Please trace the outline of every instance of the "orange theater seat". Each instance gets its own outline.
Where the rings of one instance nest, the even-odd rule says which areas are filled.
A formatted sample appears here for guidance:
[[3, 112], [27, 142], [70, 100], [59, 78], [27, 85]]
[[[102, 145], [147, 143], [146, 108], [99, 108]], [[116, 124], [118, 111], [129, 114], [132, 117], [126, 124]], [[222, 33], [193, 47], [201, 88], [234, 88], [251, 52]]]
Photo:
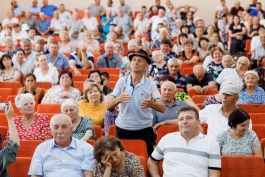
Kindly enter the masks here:
[[[20, 140], [20, 147], [18, 152], [17, 157], [32, 157], [34, 153], [37, 146], [43, 142], [42, 140]], [[3, 147], [5, 147], [7, 145], [8, 141], [4, 141], [3, 143]]]
[[74, 87], [80, 91], [81, 92], [83, 92], [84, 86], [84, 82], [80, 81], [74, 81]]
[[[77, 69], [80, 71], [81, 75], [85, 75], [88, 76], [88, 75], [91, 70], [92, 69]], [[73, 74], [74, 76], [74, 71], [71, 70], [71, 71]], [[80, 76], [79, 74], [78, 76]], [[74, 81], [75, 81], [75, 80], [74, 79]]]
[[69, 61], [71, 53], [63, 53], [67, 58]]
[[80, 19], [82, 19], [84, 15], [84, 11], [82, 10], [76, 10], [77, 13]]
[[148, 159], [148, 155], [147, 148], [146, 144], [144, 140], [132, 139], [120, 139], [121, 143], [124, 145], [124, 149], [129, 152], [133, 153], [138, 156], [143, 156], [146, 160]]
[[222, 156], [221, 159], [221, 169], [222, 167], [221, 173], [221, 177], [264, 177], [264, 161], [262, 157], [253, 155], [251, 156]]
[[61, 112], [61, 104], [39, 104], [37, 109], [37, 113], [43, 113], [41, 114], [49, 113], [53, 113], [60, 114]]
[[[207, 96], [212, 95], [213, 95], [218, 93], [218, 90], [214, 88], [210, 88], [207, 92], [206, 94], [202, 94], [204, 95], [209, 95]], [[203, 95], [199, 93], [196, 92], [194, 88], [192, 88], [188, 90], [188, 93], [191, 98], [195, 95]]]
[[264, 138], [260, 140], [260, 142], [263, 153], [264, 155], [265, 142], [265, 138]]
[[95, 145], [95, 141], [93, 140], [88, 140], [87, 142], [94, 147]]
[[252, 123], [253, 124], [265, 124], [265, 113], [249, 113]]
[[51, 88], [52, 86], [53, 85], [49, 82], [36, 82], [36, 86], [40, 88], [46, 89], [47, 90]]
[[140, 159], [142, 166], [143, 164], [145, 175], [145, 177], [148, 177], [148, 173], [147, 164], [147, 159], [146, 159], [142, 156], [138, 156], [139, 160]]
[[204, 102], [204, 100], [209, 96], [207, 95], [194, 95], [192, 98], [192, 99], [195, 104], [199, 104]]
[[119, 79], [119, 75], [111, 74], [110, 75], [110, 81], [112, 81], [117, 82]]
[[251, 56], [251, 39], [247, 39], [245, 45], [245, 49], [246, 55], [248, 58], [249, 53]]
[[8, 128], [5, 126], [0, 126], [0, 135], [2, 140], [4, 140], [6, 136]]
[[265, 108], [265, 104], [238, 104], [237, 106], [240, 108], [244, 109], [246, 112], [251, 113], [264, 113]]
[[94, 125], [94, 130], [96, 134], [96, 140], [103, 136], [103, 132], [101, 127], [100, 126]]
[[88, 75], [73, 75], [73, 79], [74, 81], [83, 82], [88, 79]]
[[264, 138], [265, 138], [265, 124], [253, 124], [252, 126], [252, 130], [255, 131], [259, 139], [260, 140]]
[[0, 102], [3, 102], [3, 98], [4, 97], [0, 96]]
[[116, 125], [111, 125], [108, 130], [108, 135], [111, 136], [116, 136]]
[[94, 52], [92, 53], [94, 57], [94, 69], [98, 69], [97, 64], [98, 57], [102, 54], [99, 52]]
[[112, 89], [113, 90], [114, 90], [116, 83], [117, 82], [111, 81], [108, 83], [108, 87]]
[[100, 70], [99, 68], [100, 72], [106, 72], [110, 75], [117, 75], [118, 77], [120, 70], [119, 68], [100, 68]]
[[17, 91], [20, 87], [20, 82], [0, 82], [0, 88], [11, 88], [12, 90], [12, 95], [16, 95], [17, 93]]
[[13, 91], [12, 88], [0, 88], [0, 96], [2, 97], [2, 101], [6, 101], [5, 102], [9, 99], [7, 99], [10, 94], [11, 96]]
[[11, 164], [8, 168], [8, 172], [11, 177], [24, 177], [28, 176], [28, 173], [31, 161], [32, 158], [30, 157], [17, 157], [15, 162]]
[[184, 69], [188, 68], [192, 68], [196, 65], [201, 64], [199, 65], [203, 64], [200, 62], [196, 62], [191, 64], [182, 63], [180, 66], [180, 72], [183, 73], [184, 71]]

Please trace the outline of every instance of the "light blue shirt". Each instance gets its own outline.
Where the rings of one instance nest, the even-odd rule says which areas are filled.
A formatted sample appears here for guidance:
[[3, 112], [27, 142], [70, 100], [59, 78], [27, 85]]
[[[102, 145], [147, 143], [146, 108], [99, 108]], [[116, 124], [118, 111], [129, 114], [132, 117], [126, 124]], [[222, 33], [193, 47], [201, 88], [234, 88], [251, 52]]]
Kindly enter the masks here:
[[127, 103], [121, 103], [119, 104], [120, 108], [120, 111], [115, 121], [116, 126], [117, 126], [123, 129], [130, 130], [140, 130], [145, 128], [152, 127], [153, 119], [152, 110], [151, 108], [143, 109], [139, 106], [144, 100], [149, 98], [151, 91], [153, 95], [153, 99], [160, 99], [161, 97], [155, 83], [151, 80], [142, 75], [142, 78], [138, 84], [134, 87], [131, 80], [131, 75], [128, 75], [130, 76], [120, 78], [116, 84], [116, 85], [111, 96], [118, 97], [122, 91], [122, 90], [126, 85], [126, 89], [125, 92], [131, 95], [131, 100]]
[[41, 11], [39, 6], [35, 6], [34, 8], [34, 6], [30, 6], [28, 9], [29, 12], [34, 13], [40, 13]]
[[53, 64], [56, 68], [60, 68], [63, 69], [71, 67], [69, 65], [69, 64], [68, 60], [66, 56], [60, 53], [58, 53], [58, 55], [55, 61], [53, 59], [51, 55], [49, 54], [47, 54], [48, 62]]
[[15, 8], [14, 7], [13, 12], [15, 17], [23, 15], [22, 14], [22, 13], [24, 10], [22, 6], [19, 6]]
[[246, 89], [242, 91], [239, 93], [239, 97], [237, 103], [238, 104], [256, 103], [259, 104], [265, 104], [265, 92], [261, 87], [257, 86], [256, 85], [254, 92], [253, 91], [252, 95], [249, 95], [247, 91], [246, 90]]
[[36, 149], [33, 156], [28, 174], [29, 175], [40, 175], [44, 177], [84, 177], [84, 170], [89, 171], [93, 171], [94, 166], [93, 147], [88, 143], [77, 139], [73, 137], [71, 143], [69, 147], [63, 148], [58, 147], [55, 143], [53, 139], [44, 142], [39, 145]]

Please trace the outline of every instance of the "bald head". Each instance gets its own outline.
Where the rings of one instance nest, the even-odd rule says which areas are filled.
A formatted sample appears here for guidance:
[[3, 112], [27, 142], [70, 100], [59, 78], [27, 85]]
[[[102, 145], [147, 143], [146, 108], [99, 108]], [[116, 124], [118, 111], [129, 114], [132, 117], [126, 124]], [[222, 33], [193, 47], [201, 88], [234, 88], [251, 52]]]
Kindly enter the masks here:
[[205, 70], [202, 65], [195, 65], [193, 68], [193, 73], [197, 79], [199, 83], [200, 82], [204, 79]]
[[170, 81], [166, 81], [162, 83], [161, 88], [161, 94], [162, 100], [164, 103], [165, 104], [169, 106], [170, 103], [171, 105], [174, 101], [175, 96], [176, 92], [176, 87], [175, 83], [174, 83]]

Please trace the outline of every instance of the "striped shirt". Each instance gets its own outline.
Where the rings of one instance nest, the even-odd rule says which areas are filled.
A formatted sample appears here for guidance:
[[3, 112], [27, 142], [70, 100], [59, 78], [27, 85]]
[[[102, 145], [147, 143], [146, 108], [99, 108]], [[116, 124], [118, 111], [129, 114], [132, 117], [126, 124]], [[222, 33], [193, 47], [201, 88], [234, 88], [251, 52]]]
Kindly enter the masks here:
[[174, 133], [170, 133], [166, 135], [161, 139], [153, 153], [152, 152], [151, 158], [156, 161], [159, 161], [163, 159], [163, 169], [164, 173], [162, 177], [182, 176], [180, 177], [189, 176], [209, 177], [208, 171], [209, 169], [216, 170], [221, 170], [221, 163], [220, 150], [219, 145], [216, 140], [213, 139], [206, 135], [200, 133], [195, 137], [188, 142], [183, 138], [179, 131]]

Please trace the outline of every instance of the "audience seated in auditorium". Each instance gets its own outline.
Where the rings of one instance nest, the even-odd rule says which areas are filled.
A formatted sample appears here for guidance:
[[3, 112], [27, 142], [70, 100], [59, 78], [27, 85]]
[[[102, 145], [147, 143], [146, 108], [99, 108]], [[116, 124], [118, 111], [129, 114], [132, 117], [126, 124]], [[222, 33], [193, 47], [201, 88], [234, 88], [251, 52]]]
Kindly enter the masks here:
[[175, 97], [177, 90], [176, 86], [173, 82], [169, 81], [165, 81], [161, 86], [161, 98], [166, 107], [164, 114], [155, 110], [152, 110], [153, 118], [153, 126], [154, 126], [158, 123], [168, 120], [177, 119], [176, 114], [180, 108], [187, 105], [187, 103], [183, 101], [179, 101], [175, 99]]
[[128, 33], [123, 32], [123, 28], [120, 26], [116, 26], [114, 30], [118, 35], [117, 38], [118, 38], [117, 41], [123, 44], [127, 44], [129, 40], [129, 36], [131, 35], [126, 34]]
[[59, 13], [57, 10], [53, 12], [53, 18], [51, 19], [50, 28], [53, 33], [53, 35], [59, 35], [60, 32], [64, 30], [68, 30], [67, 29], [68, 22], [64, 19], [59, 17]]
[[250, 13], [251, 16], [258, 16], [259, 11], [261, 11], [265, 16], [265, 12], [262, 8], [262, 3], [261, 2], [257, 2], [256, 5], [256, 9], [251, 10]]
[[68, 115], [71, 119], [72, 123], [72, 128], [73, 132], [72, 132], [71, 136], [84, 141], [86, 142], [91, 139], [95, 139], [95, 133], [93, 125], [93, 120], [87, 117], [85, 117], [79, 116], [79, 109], [78, 105], [76, 101], [72, 99], [66, 99], [61, 105], [61, 113], [64, 114]]
[[5, 48], [1, 51], [6, 54], [7, 54], [11, 57], [13, 57], [15, 55], [17, 48], [14, 43], [12, 38], [8, 36], [7, 35], [4, 39]]
[[89, 9], [85, 9], [84, 11], [84, 15], [82, 19], [82, 21], [84, 25], [84, 30], [88, 30], [92, 31], [93, 26], [94, 27], [98, 27], [98, 25], [99, 25], [97, 20], [96, 17], [91, 16], [93, 17], [91, 17]]
[[53, 5], [49, 5], [48, 2], [48, 0], [43, 0], [42, 3], [43, 1], [43, 6], [41, 8], [41, 12], [42, 12], [48, 17], [52, 17], [53, 16], [53, 12], [58, 9], [57, 8], [57, 7]]
[[98, 70], [92, 70], [88, 75], [88, 79], [91, 79], [95, 81], [100, 87], [100, 88], [105, 96], [106, 96], [112, 92], [112, 91], [113, 90], [108, 87], [104, 85], [103, 86], [102, 80], [102, 76], [100, 71]]
[[[152, 118], [151, 113], [152, 109], [162, 112], [165, 112], [165, 107], [162, 101], [159, 93], [154, 82], [144, 77], [144, 72], [146, 68], [150, 65], [151, 61], [147, 53], [141, 49], [134, 54], [130, 54], [129, 57], [132, 72], [130, 76], [124, 77], [118, 80], [116, 84], [115, 89], [112, 94], [112, 96], [108, 98], [107, 107], [108, 110], [113, 110], [119, 103], [120, 109], [119, 115], [116, 120], [116, 136], [121, 139], [141, 139], [145, 141], [147, 145], [147, 149], [149, 156], [153, 150], [153, 146], [154, 134], [152, 127]], [[135, 86], [138, 91], [133, 91]], [[143, 108], [146, 111], [142, 111]]]
[[49, 35], [51, 31], [50, 30], [51, 23], [50, 20], [46, 19], [45, 13], [42, 12], [39, 14], [40, 20], [37, 21], [36, 25], [36, 29], [38, 33], [42, 36], [44, 36]]
[[9, 81], [7, 82], [12, 81], [10, 82], [15, 81], [20, 81], [20, 76], [21, 74], [19, 70], [15, 68], [11, 58], [8, 54], [5, 54], [1, 56], [0, 63], [0, 81]]
[[177, 87], [177, 88], [181, 88], [185, 90], [186, 90], [186, 80], [185, 76], [181, 73], [180, 72], [180, 66], [178, 60], [179, 59], [174, 58], [170, 58], [172, 59], [169, 59], [167, 63], [168, 63], [168, 71], [166, 72], [158, 72], [156, 76], [156, 82], [157, 88], [160, 88], [160, 83], [159, 81], [161, 77], [165, 75], [169, 75], [175, 78], [175, 83]]
[[258, 16], [254, 16], [253, 18], [253, 22], [247, 29], [247, 37], [251, 39], [255, 36], [259, 35], [258, 34], [259, 26], [260, 26], [259, 22], [259, 18]]
[[[220, 176], [221, 164], [220, 148], [217, 142], [209, 136], [202, 134], [199, 130], [200, 121], [199, 116], [198, 110], [191, 106], [184, 106], [178, 110], [177, 116], [178, 118], [177, 124], [179, 127], [179, 132], [170, 133], [164, 136], [159, 142], [151, 156], [149, 157], [147, 166], [151, 176], [159, 176], [159, 161], [163, 159], [163, 175], [166, 176]], [[193, 152], [200, 153], [207, 153], [207, 156], [199, 156]], [[181, 151], [170, 151], [170, 149], [177, 149], [181, 149]], [[168, 161], [172, 162], [171, 165], [165, 165]], [[200, 168], [193, 168], [199, 164]], [[189, 148], [187, 148], [187, 143], [189, 144]]]
[[83, 36], [81, 32], [80, 34], [78, 30], [75, 30], [69, 33], [70, 37], [70, 41], [74, 43], [76, 45], [77, 45], [83, 40]]
[[193, 68], [193, 73], [188, 75], [186, 78], [186, 85], [187, 91], [188, 91], [193, 88], [196, 92], [196, 93], [201, 94], [206, 94], [209, 89], [212, 88], [216, 88], [216, 85], [213, 78], [212, 74], [207, 73], [203, 67], [202, 65], [195, 65]]
[[41, 103], [44, 104], [58, 104], [62, 103], [65, 99], [72, 98], [70, 99], [75, 99], [81, 95], [80, 91], [77, 89], [73, 87], [73, 81], [72, 74], [71, 72], [67, 70], [64, 70], [59, 74], [58, 79], [59, 85], [54, 86], [48, 90], [48, 91], [43, 98]]
[[41, 11], [40, 7], [36, 4], [38, 4], [38, 0], [32, 0], [32, 6], [29, 7], [28, 10], [31, 14], [35, 17], [39, 16], [39, 14]]
[[[103, 30], [104, 34], [107, 34], [111, 31], [109, 30], [111, 23], [112, 23], [114, 19], [112, 15], [110, 14], [113, 13], [109, 10], [106, 10], [106, 16], [103, 16], [101, 19], [101, 26]], [[108, 0], [111, 1], [113, 0]], [[116, 11], [115, 12], [116, 14]]]
[[17, 42], [18, 43], [16, 39], [12, 37], [12, 27], [7, 27], [0, 39], [0, 45], [5, 46], [6, 46], [5, 41], [5, 37], [10, 37], [12, 40], [15, 46], [17, 46]]
[[34, 70], [34, 74], [36, 77], [36, 81], [39, 82], [49, 82], [53, 85], [56, 85], [58, 81], [58, 73], [57, 69], [53, 65], [48, 63], [48, 59], [47, 56], [42, 54], [42, 55], [39, 56], [38, 61], [39, 67]]
[[24, 84], [25, 86], [20, 88], [18, 92], [18, 95], [28, 93], [32, 94], [32, 95], [37, 97], [39, 103], [41, 101], [42, 95], [42, 89], [36, 86], [36, 76], [32, 73], [27, 73], [29, 74], [25, 75], [24, 80]]
[[223, 71], [224, 67], [222, 64], [223, 52], [223, 50], [219, 47], [214, 47], [216, 48], [212, 48], [211, 53], [211, 55], [213, 59], [206, 67], [205, 69], [208, 74], [212, 76], [214, 80], [216, 80], [221, 72]]
[[60, 39], [59, 46], [59, 52], [62, 53], [71, 53], [76, 51], [76, 44], [72, 43], [70, 40], [70, 39], [69, 35], [67, 31], [64, 30], [60, 32], [59, 35]]
[[67, 57], [61, 53], [59, 53], [59, 44], [56, 42], [51, 42], [50, 46], [49, 47], [49, 54], [47, 54], [47, 56], [49, 63], [53, 64], [56, 68], [58, 68], [65, 69], [65, 70], [69, 69], [69, 65]]
[[237, 108], [229, 115], [228, 120], [229, 129], [222, 132], [218, 135], [216, 139], [219, 144], [221, 153], [221, 155], [226, 156], [238, 155], [242, 156], [243, 155], [257, 155], [263, 157], [262, 149], [258, 138], [256, 133], [252, 130], [248, 129], [249, 128], [250, 120], [251, 122], [250, 117], [248, 113], [242, 109], [238, 108]]
[[203, 38], [200, 38], [198, 45], [199, 48], [197, 49], [199, 53], [199, 58], [201, 62], [202, 60], [202, 63], [208, 54], [209, 56], [210, 51], [208, 49], [209, 43], [209, 39], [205, 37], [201, 37]]
[[18, 18], [14, 17], [14, 15], [13, 11], [8, 11], [7, 14], [7, 18], [3, 19], [2, 24], [3, 28], [6, 29], [8, 27], [12, 27], [14, 23], [15, 24], [18, 23], [18, 21], [19, 23]]
[[[144, 168], [139, 158], [134, 154], [130, 152], [125, 151], [123, 145], [118, 138], [111, 136], [104, 136], [99, 139], [96, 143], [94, 149], [94, 156], [95, 160], [94, 167], [94, 172], [93, 170], [94, 177], [109, 176], [118, 176], [121, 174], [125, 176], [130, 176], [144, 177], [145, 175]], [[114, 160], [110, 159], [115, 159], [115, 162]]]
[[80, 18], [79, 20], [79, 15], [78, 13], [74, 11], [72, 15], [72, 19], [68, 22], [68, 28], [67, 26], [68, 32], [72, 33], [73, 31], [77, 31], [82, 32], [84, 27], [84, 24], [82, 20]]
[[102, 101], [104, 101], [104, 95], [101, 89], [101, 86], [96, 83], [91, 83], [86, 86], [86, 87], [83, 94], [84, 99], [78, 102], [79, 111], [79, 115], [83, 117], [87, 117], [91, 118], [95, 126], [96, 125], [97, 125], [103, 128], [104, 126], [104, 117], [106, 109], [106, 104]]
[[[32, 159], [28, 174], [30, 176], [48, 176], [46, 175], [58, 176], [65, 175], [66, 170], [68, 176], [80, 176], [93, 177], [93, 165], [94, 161], [93, 154], [93, 147], [88, 143], [77, 139], [71, 136], [72, 132], [72, 124], [71, 119], [69, 116], [62, 114], [58, 114], [52, 117], [50, 125], [50, 131], [53, 137], [53, 139], [44, 142], [37, 146]], [[59, 168], [62, 170], [58, 170], [58, 165], [62, 167]], [[62, 156], [62, 149], [64, 149], [64, 152]]]
[[131, 19], [128, 15], [124, 14], [122, 10], [120, 9], [118, 9], [117, 12], [117, 16], [115, 17], [113, 22], [118, 26], [122, 27], [122, 31], [128, 35], [129, 36], [131, 35], [133, 28], [133, 23]]
[[178, 59], [179, 59], [183, 62], [187, 64], [191, 64], [199, 61], [199, 55], [197, 51], [193, 49], [193, 40], [191, 39], [185, 39], [185, 42], [184, 40], [182, 47], [185, 49], [179, 53]]
[[64, 4], [60, 4], [59, 8], [58, 9], [60, 19], [66, 20], [68, 23], [71, 19], [72, 21], [72, 16], [70, 12], [65, 9], [65, 5]]
[[149, 29], [149, 25], [150, 26], [147, 18], [145, 18], [143, 12], [139, 12], [133, 22], [134, 26], [134, 30], [137, 31], [139, 30], [140, 31], [144, 33], [148, 33]]
[[79, 41], [78, 47], [85, 45], [87, 48], [87, 52], [99, 52], [100, 50], [99, 42], [98, 41], [93, 39], [93, 35], [91, 31], [85, 31], [83, 34], [83, 39], [80, 43]]
[[76, 52], [72, 52], [70, 56], [69, 61], [70, 69], [72, 69], [73, 70], [75, 75], [81, 75], [80, 71], [78, 69], [82, 68], [85, 69], [94, 69], [94, 57], [92, 53], [86, 51], [86, 46], [82, 46], [78, 48], [77, 47]]
[[97, 64], [99, 69], [100, 68], [120, 68], [122, 64], [122, 58], [118, 55], [113, 52], [114, 50], [114, 43], [111, 41], [106, 41], [104, 45], [105, 53], [98, 57]]
[[149, 66], [148, 70], [149, 78], [153, 80], [157, 79], [156, 78], [157, 73], [160, 72], [168, 72], [168, 67], [166, 61], [164, 59], [163, 53], [159, 50], [155, 51], [152, 52], [152, 57], [153, 63], [150, 65]]
[[9, 102], [7, 107], [5, 109], [5, 115], [8, 123], [9, 133], [9, 140], [5, 148], [1, 149], [0, 152], [0, 157], [1, 161], [0, 162], [1, 166], [0, 175], [3, 176], [9, 176], [8, 173], [8, 169], [7, 171], [8, 166], [16, 160], [16, 154], [18, 153], [20, 144], [18, 133], [14, 122], [14, 111], [11, 102]]
[[11, 9], [14, 13], [15, 18], [16, 17], [20, 16], [24, 16], [25, 15], [24, 8], [23, 7], [18, 5], [16, 0], [11, 0]]
[[105, 42], [103, 38], [101, 36], [99, 32], [99, 27], [98, 26], [94, 26], [91, 28], [92, 34], [93, 39], [98, 41], [100, 45], [101, 44], [104, 44]]
[[176, 53], [178, 55], [180, 55], [178, 54], [184, 50], [183, 45], [183, 44], [186, 38], [187, 40], [188, 36], [186, 34], [182, 33], [178, 36], [178, 40], [177, 38], [178, 41], [176, 45], [175, 43], [172, 49], [172, 51]]
[[90, 11], [92, 17], [94, 17], [101, 16], [101, 17], [105, 15], [106, 10], [105, 9], [101, 4], [100, 6], [100, 0], [95, 0], [95, 4], [91, 4], [88, 8]]
[[254, 59], [253, 62], [254, 65], [255, 61], [254, 63], [255, 59], [256, 58], [257, 63], [257, 67], [260, 67], [258, 68], [257, 68], [259, 75], [262, 75], [262, 69], [261, 69], [264, 65], [265, 48], [265, 30], [259, 34], [260, 42], [261, 44], [255, 49], [254, 50], [255, 54], [255, 58], [252, 59]]
[[[38, 114], [34, 113], [34, 107], [36, 103], [35, 102], [33, 95], [29, 93], [24, 93], [26, 94], [21, 94], [16, 96], [15, 98], [15, 102], [16, 106], [19, 110], [21, 113], [21, 115], [16, 116], [14, 119], [15, 124], [18, 131], [19, 139], [22, 140], [47, 140], [52, 138], [51, 134], [49, 130], [49, 126], [50, 122], [47, 116], [42, 114]], [[10, 136], [8, 130], [6, 137], [7, 141], [8, 140]]]
[[25, 11], [25, 17], [21, 19], [19, 23], [22, 25], [24, 24], [29, 25], [27, 26], [31, 29], [35, 29], [36, 27], [36, 21], [33, 17], [32, 19], [31, 12], [27, 11]]
[[16, 50], [16, 60], [13, 60], [14, 67], [18, 69], [21, 73], [21, 75], [26, 75], [27, 73], [31, 73], [33, 72], [33, 68], [31, 63], [26, 61], [25, 60], [25, 51], [22, 49], [20, 48]]
[[[251, 46], [250, 50], [252, 51], [250, 51], [253, 55], [253, 53], [257, 47], [259, 47], [261, 44], [260, 37], [258, 36], [265, 31], [265, 26], [260, 25], [258, 29], [257, 28], [258, 34], [258, 35], [254, 36], [251, 41]], [[255, 59], [256, 59], [255, 55], [254, 58]]]
[[34, 49], [33, 47], [33, 51], [35, 51], [35, 52], [43, 54], [48, 53], [47, 51], [49, 50], [44, 48], [45, 42], [45, 40], [43, 39], [38, 39], [36, 43]]
[[169, 59], [172, 58], [177, 58], [177, 56], [175, 52], [170, 50], [171, 43], [169, 39], [162, 39], [160, 43], [160, 49], [164, 56], [164, 60], [168, 62]]
[[12, 32], [12, 36], [13, 38], [19, 40], [17, 39], [27, 38], [28, 36], [27, 32], [25, 31], [29, 29], [29, 27], [25, 24], [21, 26], [24, 27], [24, 25], [26, 25], [26, 29], [23, 30], [21, 29], [19, 24], [17, 23], [18, 24], [13, 24], [12, 28], [13, 28]]
[[221, 72], [216, 80], [216, 81], [218, 84], [222, 84], [223, 81], [228, 80], [232, 80], [240, 89], [243, 84], [243, 77], [245, 73], [248, 69], [250, 63], [248, 58], [244, 56], [240, 56], [236, 63], [236, 67], [234, 68], [226, 68]]
[[263, 88], [259, 87], [259, 82], [258, 84], [259, 78], [259, 77], [258, 73], [252, 70], [248, 71], [244, 74], [243, 82], [243, 85], [241, 91], [239, 95], [239, 100], [238, 98], [237, 104], [265, 104], [265, 93]]
[[195, 32], [195, 38], [193, 40], [193, 44], [196, 50], [199, 48], [199, 41], [203, 36], [204, 28], [202, 27], [196, 27]]

